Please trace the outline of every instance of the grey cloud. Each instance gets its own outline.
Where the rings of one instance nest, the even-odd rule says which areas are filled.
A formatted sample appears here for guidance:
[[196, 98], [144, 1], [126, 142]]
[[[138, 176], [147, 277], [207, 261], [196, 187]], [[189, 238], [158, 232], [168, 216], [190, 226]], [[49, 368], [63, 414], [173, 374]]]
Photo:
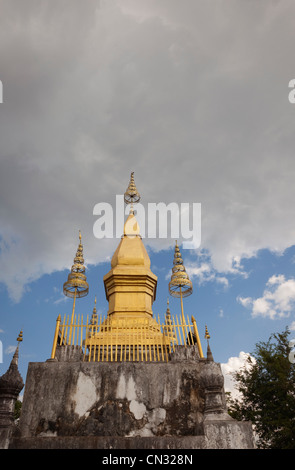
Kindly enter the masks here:
[[[114, 240], [97, 241], [92, 234], [94, 205], [100, 201], [114, 202], [115, 194], [122, 194], [128, 183], [130, 172], [135, 171], [136, 181], [144, 202], [202, 202], [202, 247], [210, 251], [215, 269], [222, 271], [231, 270], [233, 259], [253, 255], [261, 248], [282, 250], [294, 243], [294, 108], [288, 101], [288, 84], [294, 73], [293, 58], [295, 4], [293, 0], [249, 2], [225, 0], [221, 2], [128, 0], [88, 1], [32, 1], [2, 0], [0, 23], [0, 76], [4, 89], [4, 103], [0, 105], [0, 194], [1, 278], [13, 298], [19, 300], [27, 284], [43, 274], [68, 267], [76, 247], [77, 230], [82, 229], [89, 263], [98, 263], [110, 255], [116, 244]], [[145, 240], [156, 250], [169, 247], [170, 240]]]

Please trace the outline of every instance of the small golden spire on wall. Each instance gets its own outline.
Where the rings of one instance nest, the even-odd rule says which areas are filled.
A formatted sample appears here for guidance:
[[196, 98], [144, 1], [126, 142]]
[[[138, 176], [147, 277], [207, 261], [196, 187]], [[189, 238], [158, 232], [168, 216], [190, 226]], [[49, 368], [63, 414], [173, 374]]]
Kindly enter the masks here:
[[21, 330], [17, 338], [18, 343], [19, 343], [23, 341], [23, 331]]
[[209, 343], [210, 335], [208, 331], [207, 325], [205, 325], [205, 339], [207, 339], [207, 360], [212, 361], [213, 361], [213, 357], [210, 347]]

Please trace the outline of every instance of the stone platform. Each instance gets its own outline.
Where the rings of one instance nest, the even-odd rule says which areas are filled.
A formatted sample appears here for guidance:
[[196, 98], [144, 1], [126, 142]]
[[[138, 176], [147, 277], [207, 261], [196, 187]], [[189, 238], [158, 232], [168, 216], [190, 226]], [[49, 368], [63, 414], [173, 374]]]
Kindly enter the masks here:
[[208, 448], [227, 449], [246, 449], [253, 448], [253, 437], [251, 423], [234, 421], [228, 414], [226, 408], [222, 372], [219, 364], [213, 361], [199, 358], [195, 346], [179, 346], [168, 362], [85, 362], [78, 360], [74, 351], [63, 356], [68, 360], [29, 363], [21, 417], [18, 429], [10, 443], [10, 448], [46, 448], [147, 449], [204, 449]]

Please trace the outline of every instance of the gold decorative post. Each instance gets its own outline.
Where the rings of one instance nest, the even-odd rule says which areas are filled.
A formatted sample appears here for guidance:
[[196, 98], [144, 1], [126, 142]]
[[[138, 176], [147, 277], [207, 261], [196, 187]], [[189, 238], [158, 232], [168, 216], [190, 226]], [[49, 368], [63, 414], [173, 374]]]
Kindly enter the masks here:
[[61, 315], [59, 315], [56, 321], [56, 327], [55, 332], [52, 349], [51, 355], [51, 359], [54, 359], [55, 357], [56, 350], [58, 337], [60, 327], [61, 319]]
[[171, 296], [176, 297], [180, 297], [181, 303], [181, 311], [183, 325], [185, 322], [183, 307], [183, 297], [186, 297], [192, 294], [192, 283], [189, 278], [188, 274], [186, 272], [178, 245], [176, 240], [175, 249], [172, 272], [171, 280], [169, 283], [169, 291]]
[[200, 358], [204, 358], [204, 357], [201, 344], [199, 335], [196, 321], [194, 317], [193, 316], [191, 317], [192, 321], [194, 330], [194, 332], [196, 339], [199, 352], [200, 356]]
[[71, 336], [74, 318], [74, 314], [75, 308], [76, 297], [80, 298], [85, 296], [88, 294], [89, 288], [88, 284], [86, 280], [84, 261], [83, 254], [83, 246], [81, 242], [81, 233], [79, 230], [79, 245], [74, 259], [74, 263], [68, 276], [68, 280], [64, 283], [63, 288], [63, 293], [68, 297], [73, 298], [73, 305], [70, 325], [69, 340], [68, 344], [71, 344]]

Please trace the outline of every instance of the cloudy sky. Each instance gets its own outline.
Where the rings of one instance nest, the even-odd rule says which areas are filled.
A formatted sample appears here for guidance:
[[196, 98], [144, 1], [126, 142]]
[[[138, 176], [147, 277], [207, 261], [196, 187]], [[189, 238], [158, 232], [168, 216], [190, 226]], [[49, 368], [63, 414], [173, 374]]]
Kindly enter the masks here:
[[[184, 250], [183, 255], [195, 289], [186, 306], [200, 313], [201, 328], [208, 322], [219, 362], [228, 363], [230, 358], [241, 359], [253, 349], [256, 341], [265, 340], [271, 332], [283, 329], [287, 325], [295, 331], [294, 303], [295, 299], [295, 204], [295, 160], [294, 155], [295, 105], [289, 102], [289, 81], [295, 77], [294, 42], [294, 0], [182, 0], [14, 0], [0, 0], [0, 77], [3, 87], [3, 101], [0, 105], [0, 271], [1, 293], [0, 322], [4, 367], [11, 356], [5, 353], [13, 344], [20, 328], [28, 335], [22, 346], [27, 360], [44, 360], [41, 344], [49, 352], [57, 311], [66, 312], [71, 308], [60, 293], [77, 246], [78, 230], [82, 231], [86, 262], [94, 285], [88, 297], [89, 309], [97, 290], [101, 289], [101, 311], [106, 310], [101, 278], [109, 269], [108, 261], [118, 243], [116, 239], [99, 240], [93, 236], [94, 205], [102, 201], [114, 204], [116, 195], [124, 193], [132, 170], [144, 204], [151, 202], [202, 203], [202, 241], [199, 250]], [[163, 311], [167, 296], [167, 278], [172, 264], [174, 239], [145, 239], [159, 283], [157, 310]], [[43, 338], [39, 345], [30, 339], [39, 335]], [[50, 330], [50, 339], [44, 336], [44, 328]]]

